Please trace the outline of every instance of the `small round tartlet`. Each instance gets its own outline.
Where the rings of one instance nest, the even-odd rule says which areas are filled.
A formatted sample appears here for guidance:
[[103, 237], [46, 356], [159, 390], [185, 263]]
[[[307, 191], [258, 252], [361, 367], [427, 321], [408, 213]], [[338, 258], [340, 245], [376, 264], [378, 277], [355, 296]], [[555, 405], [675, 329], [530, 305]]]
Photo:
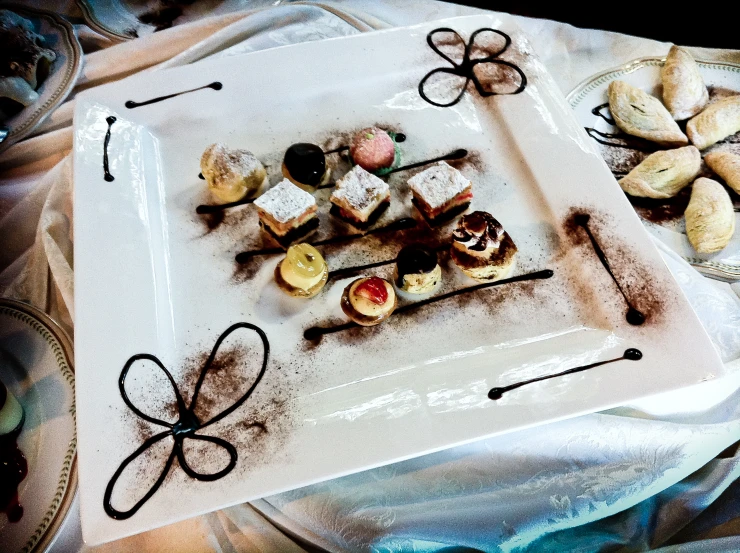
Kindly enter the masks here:
[[341, 307], [345, 314], [354, 322], [363, 326], [374, 326], [389, 318], [397, 306], [397, 296], [391, 283], [377, 276], [372, 277], [356, 279], [345, 288], [341, 301]]
[[267, 175], [264, 166], [250, 151], [241, 149], [231, 149], [220, 143], [214, 143], [207, 148], [202, 155], [200, 163], [201, 171], [210, 192], [218, 201], [225, 203], [235, 202], [241, 200], [247, 196], [256, 194], [265, 183]]
[[283, 291], [294, 297], [310, 298], [319, 293], [326, 283], [328, 278], [328, 266], [321, 254], [313, 246], [303, 243], [290, 246], [286, 253], [286, 257], [276, 266], [274, 274], [276, 282]]
[[450, 250], [450, 256], [454, 263], [468, 276], [480, 282], [494, 281], [508, 276], [514, 264], [517, 247], [509, 235], [502, 226], [491, 214], [481, 211], [476, 211], [462, 217], [452, 235], [452, 246]]
[[286, 151], [282, 166], [282, 172], [283, 176], [298, 186], [311, 191], [327, 183], [331, 175], [331, 168], [327, 166], [325, 153], [319, 146], [309, 143], [298, 143], [290, 146]]
[[424, 294], [434, 291], [442, 281], [442, 272], [437, 257], [437, 252], [419, 244], [413, 244], [403, 248], [399, 253], [396, 260], [396, 267], [394, 275], [394, 281], [399, 290], [411, 294]]

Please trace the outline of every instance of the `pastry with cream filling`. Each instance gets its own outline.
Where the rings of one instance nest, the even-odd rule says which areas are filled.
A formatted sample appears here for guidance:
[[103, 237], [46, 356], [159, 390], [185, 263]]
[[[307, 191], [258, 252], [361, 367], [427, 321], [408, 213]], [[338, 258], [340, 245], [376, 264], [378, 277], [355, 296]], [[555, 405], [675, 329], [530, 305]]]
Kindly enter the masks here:
[[366, 278], [358, 278], [345, 288], [341, 301], [341, 307], [345, 314], [354, 322], [363, 326], [374, 326], [391, 316], [397, 305], [397, 298], [392, 284], [377, 276]]
[[702, 111], [708, 102], [708, 92], [697, 65], [690, 53], [685, 49], [675, 45], [671, 47], [661, 72], [661, 76], [663, 87], [663, 101], [676, 122], [690, 118]]
[[258, 213], [261, 226], [269, 232], [284, 246], [304, 236], [318, 227], [317, 208], [316, 202], [313, 196], [292, 183], [285, 179], [253, 201]]
[[431, 222], [440, 219], [446, 219], [449, 214], [463, 212], [473, 199], [472, 183], [456, 169], [452, 167], [444, 161], [440, 161], [409, 179], [408, 183], [413, 195], [413, 202], [422, 214]]
[[327, 184], [331, 176], [331, 168], [327, 165], [325, 152], [318, 145], [307, 143], [298, 143], [290, 146], [286, 151], [282, 166], [283, 176], [295, 184], [310, 191]]
[[740, 131], [740, 95], [727, 97], [710, 104], [706, 109], [688, 121], [686, 128], [689, 139], [698, 149], [703, 150], [731, 135]]
[[517, 248], [512, 239], [497, 220], [487, 212], [477, 211], [462, 217], [452, 235], [451, 260], [468, 276], [479, 281], [491, 281], [505, 278], [510, 272], [514, 264]]
[[328, 278], [328, 266], [320, 252], [309, 244], [301, 243], [290, 246], [286, 253], [286, 257], [275, 267], [275, 278], [278, 285], [283, 291], [295, 297], [310, 298], [314, 296], [324, 287]]
[[711, 169], [725, 181], [727, 185], [733, 189], [736, 193], [740, 194], [740, 155], [727, 151], [714, 151], [705, 155], [704, 160]]
[[660, 199], [671, 198], [696, 178], [701, 169], [701, 154], [695, 146], [686, 146], [681, 148], [657, 151], [646, 158], [619, 181], [621, 188], [630, 196]]
[[736, 216], [733, 208], [733, 204], [728, 192], [719, 182], [703, 177], [698, 179], [693, 183], [691, 197], [685, 212], [687, 238], [698, 253], [713, 253], [721, 250], [728, 245], [734, 233]]
[[437, 252], [422, 245], [413, 244], [403, 248], [399, 253], [396, 260], [396, 268], [394, 277], [396, 286], [402, 291], [412, 294], [423, 294], [435, 291], [442, 279], [442, 271], [438, 263]]
[[390, 190], [387, 183], [359, 166], [356, 166], [337, 182], [336, 186], [330, 198], [331, 203], [335, 205], [338, 216], [356, 225], [365, 226], [377, 219], [380, 214], [387, 208], [390, 202]]
[[200, 161], [201, 172], [212, 195], [220, 202], [227, 203], [238, 201], [249, 195], [255, 195], [266, 182], [266, 170], [260, 161], [248, 150], [240, 149], [231, 149], [221, 143], [213, 143], [205, 150]]

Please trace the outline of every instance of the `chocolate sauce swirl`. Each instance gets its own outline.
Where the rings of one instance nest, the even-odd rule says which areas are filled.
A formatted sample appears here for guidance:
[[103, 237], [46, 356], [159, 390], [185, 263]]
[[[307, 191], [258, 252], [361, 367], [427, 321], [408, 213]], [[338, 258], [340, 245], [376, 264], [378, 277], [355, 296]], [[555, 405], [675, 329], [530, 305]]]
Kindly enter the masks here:
[[589, 227], [590, 215], [586, 214], [577, 214], [573, 220], [575, 224], [583, 228], [589, 237], [592, 246], [597, 256], [622, 295], [628, 308], [626, 315], [626, 319], [629, 324], [636, 326], [642, 325], [646, 319], [646, 315], [633, 306], [628, 297], [612, 270], [605, 254]]
[[103, 165], [104, 171], [104, 178], [107, 182], [111, 182], [114, 180], [114, 176], [110, 173], [109, 168], [108, 148], [111, 136], [111, 128], [114, 122], [115, 123], [117, 119], [113, 115], [106, 118], [108, 126], [104, 141]]
[[126, 101], [124, 105], [127, 109], [132, 109], [148, 105], [166, 100], [181, 95], [190, 93], [208, 88], [218, 91], [222, 89], [223, 87], [222, 83], [218, 82], [212, 82], [212, 83], [196, 88], [187, 90], [180, 92], [158, 97], [148, 100], [142, 102], [138, 102], [131, 100]]
[[[221, 438], [196, 433], [228, 416], [247, 401], [265, 374], [270, 348], [266, 334], [258, 327], [250, 323], [240, 322], [232, 325], [218, 338], [198, 377], [189, 407], [187, 406], [171, 374], [156, 356], [149, 354], [138, 354], [131, 357], [123, 367], [119, 380], [119, 389], [124, 402], [134, 414], [144, 420], [167, 429], [150, 437], [121, 463], [107, 484], [104, 495], [103, 504], [106, 513], [113, 519], [122, 520], [130, 518], [153, 496], [162, 484], [176, 458], [183, 471], [192, 478], [203, 481], [214, 481], [226, 475], [236, 466], [238, 455], [236, 448], [229, 442]], [[263, 344], [263, 353], [260, 371], [246, 393], [230, 406], [206, 421], [200, 421], [195, 414], [196, 406], [204, 380], [215, 359], [221, 344], [230, 334], [240, 328], [251, 330], [257, 333]], [[179, 418], [174, 424], [149, 416], [133, 405], [125, 389], [125, 383], [129, 370], [135, 362], [142, 360], [151, 361], [162, 371], [172, 386], [175, 396]], [[116, 482], [129, 464], [155, 444], [171, 436], [173, 440], [173, 448], [159, 477], [143, 497], [128, 510], [120, 511], [112, 506], [111, 499]], [[209, 442], [223, 448], [228, 454], [230, 459], [228, 465], [223, 469], [214, 473], [201, 473], [193, 469], [187, 462], [183, 446], [186, 439]], [[250, 426], [261, 426], [260, 422]]]
[[[391, 317], [396, 317], [428, 305], [442, 301], [460, 295], [474, 292], [488, 288], [524, 281], [535, 280], [548, 279], [552, 277], [554, 273], [549, 269], [539, 271], [525, 274], [496, 281], [483, 283], [450, 292], [405, 305], [397, 309], [392, 313]], [[309, 328], [304, 331], [304, 338], [309, 341], [317, 341], [324, 335], [343, 331], [355, 328], [366, 328], [353, 322], [349, 322], [343, 324], [327, 327], [314, 326]]]
[[[308, 242], [314, 246], [319, 246], [339, 243], [348, 242], [363, 238], [369, 235], [385, 232], [396, 232], [413, 228], [419, 223], [411, 217], [406, 217], [397, 220], [386, 225], [369, 230], [367, 232], [354, 234], [342, 235], [312, 242]], [[242, 264], [250, 262], [253, 257], [263, 256], [284, 253], [285, 248], [267, 248], [242, 252], [235, 256], [236, 263]]]
[[[463, 59], [458, 63], [444, 53], [435, 43], [435, 35], [442, 33], [453, 33], [461, 44], [465, 43], [461, 36], [451, 28], [439, 28], [431, 31], [427, 36], [427, 43], [437, 54], [452, 65], [452, 67], [442, 67], [432, 70], [423, 77], [418, 86], [419, 95], [427, 102], [438, 107], [449, 107], [458, 103], [468, 88], [468, 84], [472, 81], [479, 95], [483, 97], [506, 94], [518, 94], [524, 90], [527, 84], [527, 78], [523, 71], [515, 64], [497, 58], [507, 50], [511, 44], [511, 38], [504, 32], [490, 28], [481, 28], [472, 33], [464, 51]], [[514, 71], [520, 77], [520, 83], [514, 91], [508, 92], [498, 92], [484, 88], [475, 72], [476, 66], [482, 64], [493, 64], [506, 67]], [[433, 86], [428, 92], [424, 89], [430, 79], [439, 74], [455, 75], [464, 79], [461, 83], [459, 93], [449, 102], [432, 100], [426, 92], [433, 94]], [[472, 59], [471, 52], [474, 47], [482, 48], [475, 44], [476, 37], [483, 32], [492, 32], [504, 38], [505, 42], [503, 47], [485, 57]]]
[[481, 211], [477, 211], [464, 216], [459, 222], [457, 227], [452, 234], [453, 241], [464, 244], [466, 249], [469, 250], [482, 252], [492, 246], [497, 247], [501, 242], [504, 232], [503, 226], [489, 213]]
[[[591, 111], [592, 114], [601, 118], [609, 124], [612, 125], [616, 125], [616, 123], [612, 116], [609, 110], [609, 103], [607, 102], [594, 107]], [[606, 107], [606, 113], [603, 113]]]
[[608, 360], [598, 362], [570, 369], [557, 373], [533, 378], [503, 387], [494, 387], [488, 393], [488, 398], [492, 400], [497, 400], [502, 398], [503, 394], [507, 392], [529, 384], [574, 373], [580, 372], [611, 363], [623, 360], [628, 360], [637, 361], [642, 358], [642, 354], [640, 350], [634, 348], [630, 348], [624, 351], [623, 356]]

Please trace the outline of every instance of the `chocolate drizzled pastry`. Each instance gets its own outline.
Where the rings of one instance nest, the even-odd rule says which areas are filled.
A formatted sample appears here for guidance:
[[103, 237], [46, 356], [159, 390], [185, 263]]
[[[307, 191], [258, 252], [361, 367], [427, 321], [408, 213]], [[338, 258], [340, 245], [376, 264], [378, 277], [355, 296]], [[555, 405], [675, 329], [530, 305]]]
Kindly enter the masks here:
[[283, 175], [295, 184], [316, 187], [326, 182], [329, 176], [324, 152], [319, 146], [309, 143], [298, 143], [292, 145], [286, 150], [282, 167]]
[[452, 235], [451, 258], [464, 273], [474, 279], [483, 281], [494, 280], [505, 277], [511, 270], [517, 250], [516, 245], [500, 223], [489, 213], [481, 211], [477, 211], [463, 216]]
[[419, 294], [433, 291], [442, 279], [441, 268], [438, 263], [437, 252], [420, 244], [413, 244], [403, 248], [398, 254], [396, 262], [395, 282], [398, 288], [406, 292]]

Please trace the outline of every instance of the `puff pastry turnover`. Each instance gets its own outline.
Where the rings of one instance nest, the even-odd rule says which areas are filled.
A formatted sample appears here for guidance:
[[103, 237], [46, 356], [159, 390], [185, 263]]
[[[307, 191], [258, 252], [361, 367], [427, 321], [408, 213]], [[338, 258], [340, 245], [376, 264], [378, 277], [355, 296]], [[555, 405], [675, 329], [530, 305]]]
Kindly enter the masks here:
[[620, 185], [625, 192], [631, 196], [661, 199], [673, 197], [683, 188], [695, 179], [701, 168], [701, 155], [698, 149], [692, 145], [676, 149], [659, 151], [651, 154], [619, 181]]
[[705, 155], [704, 159], [708, 166], [718, 175], [736, 192], [740, 195], [740, 155], [725, 151], [715, 151]]
[[692, 143], [698, 148], [702, 150], [735, 133], [740, 131], [740, 95], [724, 98], [711, 104], [703, 111], [687, 122], [687, 133]]
[[688, 144], [688, 140], [663, 104], [656, 98], [638, 88], [634, 87], [623, 81], [612, 81], [608, 88], [608, 97], [610, 110], [618, 127], [626, 133], [653, 141], [666, 146], [682, 146]]
[[732, 202], [726, 189], [717, 181], [703, 177], [697, 179], [693, 184], [691, 197], [685, 213], [687, 236], [694, 249], [700, 253], [712, 253], [722, 250], [729, 242], [735, 230], [735, 215]]
[[663, 99], [666, 106], [673, 117], [677, 121], [685, 120], [699, 113], [706, 105], [708, 101], [708, 92], [695, 61], [687, 50], [674, 45], [671, 48], [661, 71], [661, 75], [663, 86]]

